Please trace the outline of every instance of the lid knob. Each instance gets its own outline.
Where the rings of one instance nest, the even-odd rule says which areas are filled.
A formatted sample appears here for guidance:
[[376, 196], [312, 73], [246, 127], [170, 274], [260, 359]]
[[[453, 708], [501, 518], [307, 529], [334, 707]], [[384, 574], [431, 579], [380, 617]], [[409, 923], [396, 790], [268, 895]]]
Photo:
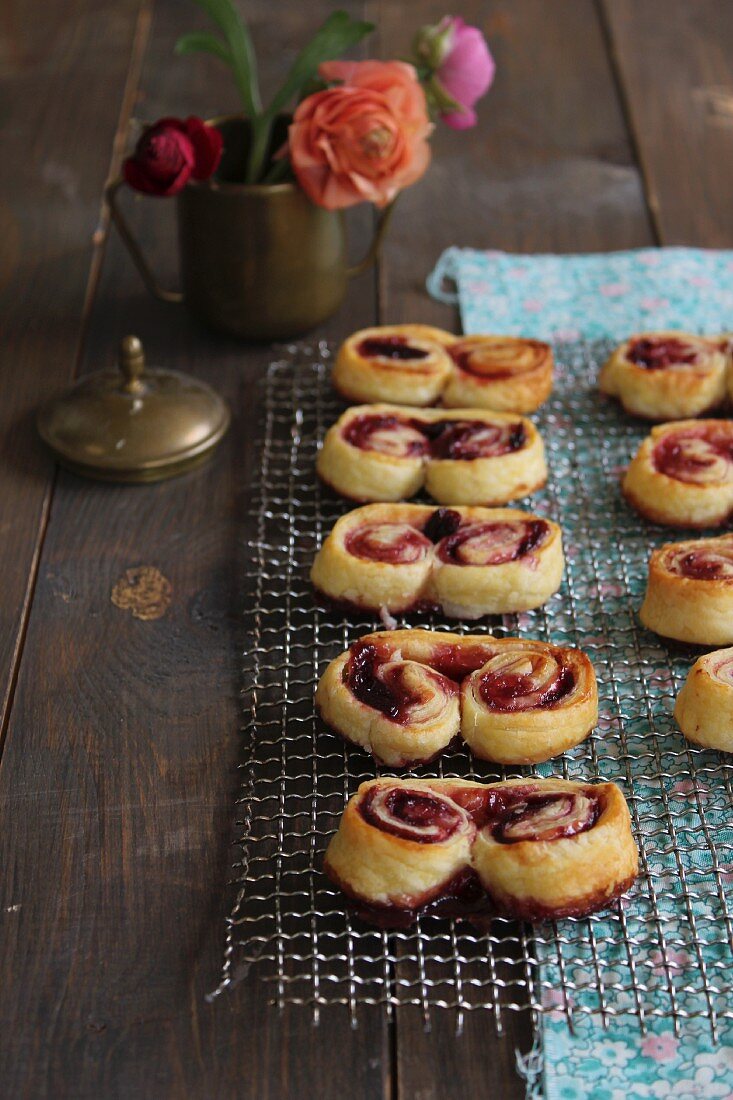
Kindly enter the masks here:
[[127, 335], [121, 341], [119, 353], [119, 367], [124, 379], [122, 386], [123, 393], [134, 394], [143, 392], [145, 388], [142, 378], [145, 370], [145, 358], [143, 346], [139, 338], [133, 335]]

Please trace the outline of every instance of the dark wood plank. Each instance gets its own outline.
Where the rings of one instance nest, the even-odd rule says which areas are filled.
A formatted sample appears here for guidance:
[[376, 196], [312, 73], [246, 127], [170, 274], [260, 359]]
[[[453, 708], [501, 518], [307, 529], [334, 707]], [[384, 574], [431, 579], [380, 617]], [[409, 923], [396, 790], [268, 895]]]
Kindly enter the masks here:
[[[451, 327], [458, 322], [452, 310], [427, 299], [423, 280], [440, 252], [449, 245], [528, 251], [595, 251], [644, 245], [653, 240], [641, 182], [633, 157], [594, 3], [565, 0], [548, 6], [543, 0], [506, 0], [492, 3], [464, 2], [460, 11], [467, 22], [483, 27], [498, 63], [496, 84], [480, 109], [479, 127], [460, 133], [439, 129], [434, 141], [435, 159], [426, 178], [400, 199], [381, 270], [382, 316], [387, 321], [425, 321]], [[526, 1051], [532, 1043], [528, 1013], [504, 1012], [505, 1033], [497, 1040], [492, 1015], [480, 1011], [467, 1014], [462, 1035], [456, 1037], [452, 1015], [432, 1012], [430, 1033], [424, 1030], [421, 1012], [411, 1008], [398, 1011], [397, 1043], [399, 1096], [429, 1100], [491, 1096], [523, 1098], [525, 1089], [515, 1070], [515, 1048]], [[410, 32], [401, 6], [384, 0], [377, 15], [385, 51], [398, 52], [408, 46]], [[420, 22], [437, 21], [445, 12], [438, 1], [420, 4]], [[405, 964], [400, 976], [415, 982], [418, 969]], [[484, 977], [480, 967], [463, 973]], [[515, 989], [509, 999], [520, 1000]]]
[[76, 366], [88, 275], [93, 257], [101, 248], [103, 237], [95, 234], [100, 220], [100, 193], [108, 168], [136, 32], [145, 33], [138, 19], [142, 0], [74, 0], [73, 4], [58, 0], [44, 5], [42, 17], [32, 0], [18, 0], [3, 7], [0, 17], [0, 67], [6, 97], [0, 127], [3, 155], [0, 161], [0, 303], [6, 380], [0, 414], [3, 461], [0, 465], [0, 529], [2, 533], [3, 598], [0, 608], [0, 743], [5, 730], [8, 705], [49, 504], [54, 468], [38, 443], [33, 428], [34, 411], [52, 390], [70, 379]]
[[733, 79], [730, 62], [733, 39], [733, 6], [719, 0], [643, 0], [603, 0], [602, 6], [643, 170], [660, 243], [720, 247], [733, 246], [733, 213], [728, 184], [733, 168]]
[[[269, 355], [204, 333], [178, 309], [149, 301], [117, 239], [112, 236], [90, 318], [83, 370], [112, 362], [118, 338], [132, 329], [145, 340], [151, 361], [192, 371], [207, 379], [229, 398], [234, 416], [233, 430], [210, 466], [177, 481], [147, 488], [105, 487], [60, 474], [46, 538], [0, 776], [0, 824], [7, 853], [0, 911], [5, 923], [0, 1000], [3, 1092], [10, 1097], [203, 1098], [378, 1097], [388, 1092], [389, 1050], [383, 1014], [369, 1013], [353, 1031], [343, 1010], [326, 1013], [318, 1032], [304, 1008], [276, 1014], [256, 970], [231, 993], [208, 1005], [203, 996], [217, 984], [221, 964], [233, 801], [241, 752], [239, 700], [240, 605], [255, 382]], [[196, 9], [173, 0], [158, 3], [136, 107], [148, 119], [166, 113], [211, 115], [237, 106], [226, 74], [212, 59], [176, 60], [171, 53], [177, 35], [197, 22]], [[271, 82], [331, 4], [293, 5], [274, 22], [270, 5], [261, 0], [247, 5]], [[128, 568], [145, 564], [158, 568], [172, 584], [171, 607], [158, 621], [141, 621], [111, 604], [111, 589]], [[175, 282], [172, 208], [156, 199], [130, 203], [133, 217], [163, 278]], [[375, 280], [367, 276], [354, 285], [347, 306], [323, 334], [337, 336], [375, 317]], [[353, 218], [355, 251], [363, 248], [370, 214]]]
[[[382, 270], [383, 313], [387, 320], [418, 318], [451, 327], [455, 319], [451, 309], [433, 302], [425, 295], [424, 280], [441, 250], [451, 245], [519, 251], [596, 251], [645, 245], [652, 239], [643, 192], [592, 0], [561, 0], [551, 6], [539, 0], [488, 3], [478, 0], [461, 6], [463, 17], [484, 29], [498, 63], [495, 84], [479, 109], [479, 124], [473, 131], [453, 132], [440, 127], [433, 140], [434, 156], [428, 175], [399, 200]], [[375, 15], [382, 33], [383, 52], [404, 50], [411, 34], [400, 7], [385, 0]], [[421, 4], [418, 22], [440, 17], [443, 9], [433, 1]]]

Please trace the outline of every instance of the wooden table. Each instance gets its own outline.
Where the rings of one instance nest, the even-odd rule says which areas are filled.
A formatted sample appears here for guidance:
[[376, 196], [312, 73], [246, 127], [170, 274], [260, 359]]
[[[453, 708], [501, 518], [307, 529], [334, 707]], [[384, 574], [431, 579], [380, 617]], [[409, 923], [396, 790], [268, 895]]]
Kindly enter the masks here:
[[[303, 1009], [275, 1012], [256, 973], [210, 1005], [203, 998], [217, 981], [223, 940], [235, 771], [239, 759], [238, 656], [242, 646], [236, 564], [243, 538], [251, 455], [253, 385], [271, 353], [205, 334], [182, 313], [148, 299], [101, 206], [102, 185], [121, 159], [131, 116], [214, 115], [238, 107], [229, 77], [211, 58], [176, 59], [171, 50], [179, 33], [205, 24], [199, 10], [176, 0], [10, 0], [3, 8], [1, 65], [11, 97], [2, 117], [0, 286], [4, 352], [0, 518], [3, 591], [0, 613], [2, 936], [0, 1093], [6, 1097], [141, 1098], [456, 1098], [523, 1095], [513, 1069], [515, 1047], [530, 1044], [527, 1015], [509, 1015], [510, 1029], [497, 1038], [488, 1014], [473, 1013], [459, 1039], [447, 1017], [425, 1035], [418, 1014], [404, 1008], [390, 1024], [379, 1010], [364, 1011], [355, 1031], [340, 1010], [325, 1011], [317, 1031]], [[525, 251], [590, 251], [660, 244], [733, 245], [733, 5], [723, 0], [461, 0], [460, 13], [487, 32], [499, 71], [475, 131], [437, 134], [432, 170], [402, 198], [380, 269], [354, 282], [346, 306], [317, 336], [337, 339], [366, 323], [422, 320], [451, 327], [457, 318], [427, 298], [423, 280], [442, 248], [452, 244]], [[148, 488], [101, 486], [55, 470], [33, 433], [34, 409], [78, 374], [112, 363], [119, 338], [131, 330], [142, 336], [155, 363], [189, 370], [216, 386], [231, 402], [235, 426], [210, 466], [171, 483]], [[272, 86], [331, 3], [246, 0], [267, 86]], [[414, 27], [444, 15], [444, 1], [344, 3], [378, 24], [369, 51], [389, 57], [405, 50]], [[172, 584], [172, 602], [163, 618], [143, 622], [113, 604], [110, 592], [128, 568], [155, 566]], [[131, 211], [157, 268], [172, 286], [176, 278], [171, 205], [139, 199]], [[349, 216], [355, 253], [365, 246], [373, 214], [365, 208]]]

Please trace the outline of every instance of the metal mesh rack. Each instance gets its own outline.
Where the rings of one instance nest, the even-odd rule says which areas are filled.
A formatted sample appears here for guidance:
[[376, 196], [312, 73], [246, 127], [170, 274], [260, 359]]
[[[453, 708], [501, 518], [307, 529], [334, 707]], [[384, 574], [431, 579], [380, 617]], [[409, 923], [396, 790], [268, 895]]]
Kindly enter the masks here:
[[[610, 913], [532, 927], [497, 918], [486, 932], [436, 916], [423, 916], [412, 929], [388, 932], [369, 928], [351, 915], [342, 897], [321, 872], [323, 853], [348, 797], [377, 770], [371, 758], [326, 729], [313, 712], [313, 690], [326, 664], [362, 634], [381, 626], [371, 617], [356, 621], [316, 607], [307, 577], [320, 540], [348, 506], [317, 482], [313, 465], [324, 432], [342, 409], [328, 384], [330, 350], [326, 345], [290, 347], [265, 375], [260, 468], [252, 498], [255, 537], [249, 548], [245, 603], [250, 644], [244, 662], [245, 753], [238, 807], [235, 902], [229, 923], [221, 991], [256, 964], [278, 1004], [310, 1005], [316, 1021], [321, 1005], [342, 1004], [356, 1023], [358, 1005], [420, 1006], [427, 1026], [435, 1009], [453, 1009], [459, 1026], [465, 1012], [486, 1009], [501, 1031], [503, 1013], [520, 1010], [561, 1013], [571, 1026], [577, 1013], [599, 1013], [603, 1021], [630, 1013], [643, 1029], [652, 1018], [704, 1017], [715, 1038], [719, 1019], [731, 1018], [733, 943], [733, 832], [721, 827], [731, 808], [733, 766], [718, 754], [686, 744], [672, 720], [672, 703], [696, 651], [672, 645], [636, 626], [650, 549], [668, 540], [671, 534], [641, 521], [620, 499], [618, 473], [648, 430], [597, 396], [596, 371], [608, 347], [578, 343], [559, 347], [556, 391], [536, 419], [546, 441], [550, 478], [546, 489], [532, 498], [531, 509], [554, 519], [563, 527], [567, 566], [563, 588], [542, 610], [461, 626], [421, 617], [420, 626], [534, 637], [580, 647], [590, 655], [598, 674], [601, 718], [588, 741], [538, 771], [555, 776], [616, 779], [626, 792], [641, 853], [641, 874], [633, 893]], [[492, 779], [527, 774], [531, 769], [499, 769], [459, 750], [412, 774]]]

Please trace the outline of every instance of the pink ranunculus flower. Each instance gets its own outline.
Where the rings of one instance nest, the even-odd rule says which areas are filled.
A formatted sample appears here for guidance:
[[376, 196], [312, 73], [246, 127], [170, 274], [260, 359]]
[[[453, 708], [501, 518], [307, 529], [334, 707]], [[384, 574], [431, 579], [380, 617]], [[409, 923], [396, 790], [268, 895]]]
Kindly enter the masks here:
[[320, 65], [319, 74], [326, 81], [340, 81], [338, 85], [309, 96], [298, 105], [289, 132], [289, 151], [292, 167], [302, 188], [313, 202], [328, 209], [341, 209], [367, 200], [384, 207], [401, 191], [423, 175], [431, 159], [428, 138], [432, 130], [424, 93], [413, 66], [400, 61], [333, 62]]
[[423, 28], [417, 38], [415, 47], [418, 57], [424, 58], [433, 71], [429, 85], [433, 92], [442, 120], [455, 129], [461, 130], [474, 126], [478, 120], [474, 105], [487, 92], [493, 81], [495, 73], [495, 63], [482, 32], [476, 27], [467, 25], [461, 17], [446, 16], [436, 26]]

